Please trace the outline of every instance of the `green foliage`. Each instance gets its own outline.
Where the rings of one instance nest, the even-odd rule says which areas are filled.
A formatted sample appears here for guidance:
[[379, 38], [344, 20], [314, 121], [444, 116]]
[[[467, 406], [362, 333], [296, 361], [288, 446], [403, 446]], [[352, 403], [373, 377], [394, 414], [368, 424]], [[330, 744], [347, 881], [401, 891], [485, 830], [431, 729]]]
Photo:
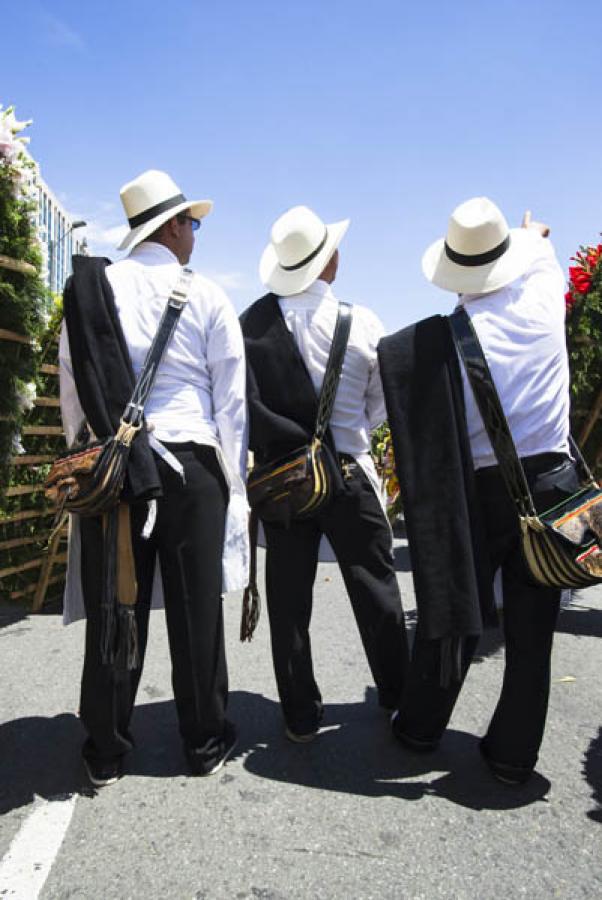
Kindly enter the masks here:
[[382, 482], [386, 506], [387, 516], [392, 524], [402, 512], [402, 500], [395, 465], [391, 434], [389, 424], [385, 421], [372, 432], [371, 443], [371, 454], [378, 474]]
[[576, 264], [569, 269], [570, 276], [569, 289], [566, 294], [567, 312], [567, 343], [571, 373], [571, 424], [573, 434], [581, 444], [585, 456], [597, 476], [602, 478], [602, 244], [595, 247], [581, 247], [573, 260]]
[[0, 255], [14, 260], [31, 264], [26, 271], [17, 271], [0, 263], [0, 328], [28, 338], [30, 343], [14, 342], [5, 339], [0, 342], [0, 489], [9, 483], [10, 460], [15, 448], [25, 411], [24, 388], [34, 380], [38, 365], [39, 339], [45, 327], [44, 315], [47, 292], [40, 277], [42, 259], [35, 228], [35, 205], [24, 189], [26, 173], [31, 164], [23, 153], [19, 152], [16, 157], [0, 156]]
[[[60, 303], [54, 302], [41, 280], [42, 257], [35, 227], [36, 205], [27, 192], [28, 170], [32, 166], [15, 136], [26, 124], [16, 122], [10, 109], [0, 113], [0, 125], [5, 143], [7, 134], [13, 133], [12, 147], [0, 154], [0, 258], [0, 280], [0, 329], [22, 338], [18, 341], [5, 334], [0, 337], [0, 571], [7, 573], [0, 578], [0, 596], [7, 598], [15, 594], [22, 599], [32, 598], [32, 589], [37, 584], [54, 513], [47, 507], [43, 491], [43, 482], [48, 464], [17, 464], [25, 456], [55, 456], [63, 447], [63, 436], [29, 434], [27, 429], [61, 425], [58, 404], [58, 377], [52, 372], [41, 372], [42, 364], [56, 365], [58, 331], [61, 315]], [[50, 596], [61, 594], [62, 574], [54, 576]], [[33, 405], [36, 397], [45, 399]]]

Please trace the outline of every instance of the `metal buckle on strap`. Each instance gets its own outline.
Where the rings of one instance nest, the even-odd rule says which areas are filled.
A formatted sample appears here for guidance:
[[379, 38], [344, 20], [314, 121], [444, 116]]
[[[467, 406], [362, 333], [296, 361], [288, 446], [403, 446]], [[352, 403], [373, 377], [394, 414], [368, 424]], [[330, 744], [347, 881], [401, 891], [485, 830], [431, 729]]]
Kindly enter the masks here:
[[344, 481], [348, 481], [352, 479], [353, 473], [358, 464], [350, 462], [347, 460], [340, 460], [340, 465]]
[[193, 270], [185, 266], [180, 272], [177, 283], [173, 289], [168, 301], [168, 305], [173, 308], [181, 311], [188, 301], [187, 295], [189, 290], [192, 279], [194, 275]]

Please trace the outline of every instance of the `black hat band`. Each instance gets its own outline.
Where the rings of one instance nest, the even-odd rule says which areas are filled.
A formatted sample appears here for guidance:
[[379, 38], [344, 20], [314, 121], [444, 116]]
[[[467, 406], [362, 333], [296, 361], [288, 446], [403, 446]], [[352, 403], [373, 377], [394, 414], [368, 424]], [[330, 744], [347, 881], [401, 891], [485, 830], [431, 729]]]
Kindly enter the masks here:
[[139, 227], [162, 213], [167, 211], [181, 204], [186, 202], [185, 196], [181, 193], [164, 201], [128, 219], [129, 224], [132, 229]]
[[450, 260], [458, 265], [470, 267], [485, 265], [494, 261], [502, 256], [508, 249], [510, 245], [510, 234], [508, 234], [504, 241], [492, 249], [481, 254], [469, 255], [458, 253], [449, 246], [446, 241], [444, 243], [445, 253]]
[[294, 271], [303, 267], [313, 260], [318, 255], [325, 245], [328, 237], [328, 230], [326, 226], [324, 236], [321, 242], [314, 251], [312, 251], [309, 255], [299, 262], [293, 265], [287, 266], [280, 264], [281, 268], [286, 271]]

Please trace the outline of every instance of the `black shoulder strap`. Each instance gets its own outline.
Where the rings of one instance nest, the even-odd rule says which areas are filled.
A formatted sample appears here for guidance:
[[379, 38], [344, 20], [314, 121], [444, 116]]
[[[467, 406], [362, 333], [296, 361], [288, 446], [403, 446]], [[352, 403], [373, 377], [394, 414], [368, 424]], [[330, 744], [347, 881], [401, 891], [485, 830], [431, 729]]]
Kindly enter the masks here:
[[321, 441], [325, 435], [332, 412], [340, 378], [344, 358], [348, 342], [352, 320], [352, 307], [349, 303], [339, 302], [336, 322], [328, 360], [320, 393], [314, 437]]
[[168, 344], [172, 337], [187, 300], [187, 296], [194, 274], [191, 269], [184, 267], [181, 271], [175, 286], [168, 300], [156, 333], [138, 378], [131, 397], [123, 414], [122, 421], [127, 424], [137, 426], [141, 423], [145, 405], [152, 390], [157, 374], [158, 369]]
[[471, 320], [463, 306], [459, 306], [449, 318], [452, 333], [456, 347], [464, 364], [469, 381], [487, 433], [497, 459], [501, 474], [519, 514], [523, 516], [536, 516], [533, 500], [504, 412], [479, 340]]

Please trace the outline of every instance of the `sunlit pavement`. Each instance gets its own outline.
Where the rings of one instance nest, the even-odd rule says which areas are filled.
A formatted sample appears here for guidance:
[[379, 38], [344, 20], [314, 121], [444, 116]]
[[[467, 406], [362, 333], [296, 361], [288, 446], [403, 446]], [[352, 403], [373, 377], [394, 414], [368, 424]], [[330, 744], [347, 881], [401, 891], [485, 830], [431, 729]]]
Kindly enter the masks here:
[[[561, 614], [553, 659], [553, 681], [548, 725], [536, 776], [525, 788], [506, 787], [494, 782], [479, 758], [477, 743], [495, 706], [502, 672], [503, 650], [499, 634], [489, 634], [463, 688], [450, 728], [436, 754], [416, 757], [394, 742], [376, 698], [337, 566], [322, 563], [318, 573], [312, 630], [315, 668], [326, 706], [323, 731], [313, 744], [295, 745], [285, 739], [275, 691], [265, 610], [253, 644], [238, 643], [240, 595], [225, 600], [231, 691], [229, 713], [241, 736], [233, 758], [217, 776], [205, 779], [189, 778], [177, 733], [163, 612], [153, 612], [147, 662], [133, 723], [136, 744], [121, 781], [96, 793], [87, 787], [79, 755], [82, 736], [77, 714], [83, 631], [81, 622], [64, 630], [58, 614], [25, 616], [16, 608], [0, 607], [1, 696], [0, 897], [49, 898], [264, 898], [503, 898], [594, 897], [602, 896], [602, 589], [577, 594]], [[415, 621], [407, 547], [397, 540], [396, 557], [410, 628]]]

